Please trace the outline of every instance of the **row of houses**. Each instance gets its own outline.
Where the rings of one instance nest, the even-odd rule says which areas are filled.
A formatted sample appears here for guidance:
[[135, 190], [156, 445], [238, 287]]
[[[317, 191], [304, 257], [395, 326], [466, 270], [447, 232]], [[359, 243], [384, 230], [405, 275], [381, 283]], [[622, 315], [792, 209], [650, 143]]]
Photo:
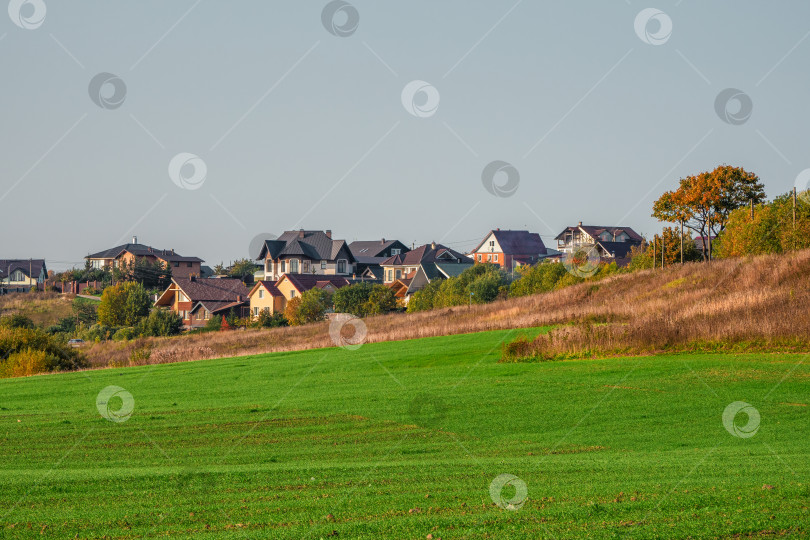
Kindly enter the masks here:
[[272, 314], [284, 311], [289, 301], [315, 287], [331, 292], [357, 282], [379, 283], [391, 288], [401, 303], [406, 306], [411, 295], [433, 281], [457, 276], [475, 264], [495, 264], [509, 270], [543, 261], [559, 261], [566, 252], [572, 252], [584, 246], [595, 247], [603, 258], [621, 265], [628, 264], [631, 247], [641, 244], [642, 238], [629, 227], [605, 227], [580, 225], [567, 228], [556, 237], [556, 249], [546, 247], [539, 234], [523, 230], [491, 230], [473, 250], [463, 253], [441, 244], [435, 243], [409, 247], [399, 240], [386, 239], [350, 242], [333, 238], [331, 230], [306, 230], [286, 231], [277, 239], [264, 241], [257, 258], [260, 269], [253, 284], [245, 284], [243, 280], [203, 275], [173, 276], [172, 283], [155, 302], [157, 306], [170, 309], [178, 313], [187, 327], [203, 327], [212, 317], [234, 313], [242, 317], [258, 317], [262, 311]]
[[[588, 226], [581, 223], [567, 228], [555, 237], [556, 248], [548, 248], [539, 234], [523, 230], [490, 230], [473, 250], [463, 253], [436, 242], [419, 246], [408, 246], [395, 238], [349, 242], [333, 238], [331, 230], [301, 230], [286, 231], [276, 239], [264, 241], [256, 260], [260, 270], [248, 280], [215, 276], [200, 257], [182, 255], [173, 249], [159, 249], [140, 243], [135, 236], [131, 242], [85, 256], [90, 269], [121, 268], [141, 260], [171, 267], [172, 284], [156, 299], [156, 305], [178, 312], [187, 327], [204, 326], [211, 317], [233, 312], [241, 316], [257, 317], [262, 310], [271, 313], [283, 312], [288, 301], [315, 287], [330, 291], [358, 282], [380, 283], [391, 288], [400, 302], [406, 306], [411, 295], [433, 281], [457, 276], [475, 264], [496, 264], [509, 271], [525, 265], [533, 265], [543, 261], [556, 261], [584, 246], [596, 249], [602, 258], [622, 266], [628, 263], [631, 248], [642, 243], [642, 237], [628, 227]], [[4, 288], [25, 290], [48, 279], [44, 260], [0, 261], [0, 278], [5, 278]]]

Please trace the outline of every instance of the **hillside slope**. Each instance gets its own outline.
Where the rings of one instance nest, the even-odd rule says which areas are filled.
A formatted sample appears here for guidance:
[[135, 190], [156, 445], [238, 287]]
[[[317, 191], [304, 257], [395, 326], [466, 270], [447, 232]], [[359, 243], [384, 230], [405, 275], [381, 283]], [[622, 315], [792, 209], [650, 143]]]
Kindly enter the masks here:
[[[796, 342], [791, 350], [806, 350], [804, 340], [810, 331], [810, 250], [793, 253], [689, 264], [614, 276], [598, 282], [589, 282], [552, 292], [476, 306], [448, 308], [415, 314], [394, 314], [364, 319], [366, 342], [380, 342], [493, 330], [534, 327], [584, 321], [641, 322], [639, 340], [656, 331], [656, 323], [664, 321], [670, 333], [674, 329], [706, 340], [722, 340], [778, 342], [783, 346], [792, 339]], [[167, 339], [156, 338], [129, 343], [97, 343], [86, 351], [94, 366], [160, 363], [335, 346], [327, 322], [302, 327], [224, 332]]]

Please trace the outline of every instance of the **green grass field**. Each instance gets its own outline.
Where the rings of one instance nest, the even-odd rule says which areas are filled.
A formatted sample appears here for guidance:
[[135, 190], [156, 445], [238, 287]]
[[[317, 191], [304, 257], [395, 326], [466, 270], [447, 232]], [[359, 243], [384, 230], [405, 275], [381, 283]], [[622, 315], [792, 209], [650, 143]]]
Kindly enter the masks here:
[[[498, 332], [366, 345], [356, 351], [329, 349], [189, 363], [0, 380], [0, 537], [107, 538], [179, 537], [242, 538], [486, 538], [726, 538], [769, 536], [798, 538], [810, 535], [810, 418], [808, 414], [810, 363], [795, 355], [691, 355], [525, 364], [497, 364], [501, 340], [538, 331]], [[748, 402], [760, 412], [760, 428], [750, 439], [734, 436], [724, 428], [723, 410], [734, 401]], [[96, 402], [99, 391], [113, 384], [131, 393], [135, 409], [126, 421], [116, 423], [101, 416]], [[489, 484], [501, 474], [513, 474], [526, 484], [527, 497], [520, 509], [506, 509], [492, 501]], [[520, 484], [501, 491], [504, 501], [520, 496]], [[111, 411], [125, 402], [119, 397], [110, 400]]]

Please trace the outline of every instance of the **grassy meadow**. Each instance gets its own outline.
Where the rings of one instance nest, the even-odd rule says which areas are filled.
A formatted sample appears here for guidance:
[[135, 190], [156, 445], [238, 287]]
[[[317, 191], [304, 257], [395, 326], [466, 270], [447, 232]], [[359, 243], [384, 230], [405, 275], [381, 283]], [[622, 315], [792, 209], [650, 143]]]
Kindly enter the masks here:
[[[0, 380], [0, 538], [464, 538], [677, 538], [804, 537], [810, 534], [810, 420], [808, 416], [810, 364], [796, 354], [697, 354], [536, 363], [498, 363], [502, 343], [523, 334], [531, 339], [543, 329], [506, 330], [365, 345], [354, 351], [335, 348]], [[757, 431], [734, 437], [723, 425], [724, 409], [737, 400], [753, 405], [762, 417]], [[526, 485], [526, 497], [521, 499], [519, 481], [491, 497], [491, 482], [502, 474], [514, 475]], [[97, 395], [108, 386], [121, 387], [132, 396], [121, 393], [98, 406]], [[747, 416], [739, 414], [736, 425], [745, 425]]]

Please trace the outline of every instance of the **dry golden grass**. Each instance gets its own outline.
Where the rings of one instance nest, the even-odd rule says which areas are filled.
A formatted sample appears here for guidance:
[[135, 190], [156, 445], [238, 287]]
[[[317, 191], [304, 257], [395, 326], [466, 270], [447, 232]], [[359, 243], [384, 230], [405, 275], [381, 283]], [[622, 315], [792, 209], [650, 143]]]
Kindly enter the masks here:
[[[530, 354], [544, 356], [645, 353], [660, 350], [676, 350], [691, 343], [704, 342], [709, 349], [723, 343], [740, 347], [753, 343], [806, 351], [810, 325], [810, 250], [784, 255], [695, 263], [614, 276], [598, 282], [586, 283], [547, 293], [471, 307], [457, 307], [413, 314], [393, 314], [366, 318], [367, 342], [393, 341], [491, 330], [545, 326], [580, 322], [553, 331], [547, 339], [541, 336], [531, 344]], [[111, 342], [93, 344], [83, 350], [94, 367], [175, 362], [335, 346], [329, 334], [329, 322], [299, 327], [221, 332], [168, 338], [148, 338], [130, 342]]]
[[547, 360], [615, 355], [633, 355], [685, 351], [777, 351], [808, 352], [810, 346], [810, 250], [795, 253], [692, 264], [636, 274], [636, 283], [628, 282], [625, 276], [601, 287], [577, 304], [589, 313], [578, 313], [568, 321], [576, 323], [560, 327], [530, 343], [519, 342], [506, 347], [504, 360]]
[[37, 325], [46, 327], [57, 323], [60, 318], [72, 315], [72, 302], [76, 295], [64, 295], [54, 292], [40, 292], [36, 293], [12, 293], [0, 296], [0, 316], [6, 316], [20, 314], [27, 316]]

